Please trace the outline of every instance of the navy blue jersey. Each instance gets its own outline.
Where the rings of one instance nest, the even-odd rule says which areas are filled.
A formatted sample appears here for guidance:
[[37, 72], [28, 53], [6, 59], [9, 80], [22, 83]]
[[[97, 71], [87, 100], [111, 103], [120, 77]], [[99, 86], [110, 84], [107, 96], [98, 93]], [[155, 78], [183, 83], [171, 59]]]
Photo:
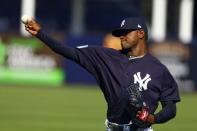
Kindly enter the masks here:
[[42, 40], [50, 47], [56, 52], [71, 60], [72, 60], [79, 64], [93, 75], [97, 81], [103, 93], [108, 105], [107, 116], [108, 120], [112, 122], [120, 123], [128, 123], [131, 119], [126, 109], [127, 107], [127, 101], [128, 97], [125, 93], [126, 88], [131, 85], [137, 85], [142, 94], [144, 101], [149, 108], [151, 113], [153, 114], [158, 106], [158, 102], [167, 101], [172, 101], [177, 102], [180, 100], [179, 93], [177, 85], [175, 81], [166, 67], [162, 64], [154, 57], [148, 53], [144, 56], [140, 58], [128, 58], [123, 52], [108, 48], [93, 46], [85, 46], [82, 48], [76, 48], [68, 47], [57, 42], [51, 39], [46, 36], [40, 31], [37, 37]]
[[131, 84], [137, 84], [142, 94], [143, 99], [149, 108], [151, 113], [154, 113], [158, 106], [158, 101], [172, 101], [176, 102], [180, 100], [179, 95], [177, 84], [171, 75], [166, 67], [162, 64], [154, 57], [152, 55], [148, 54], [141, 58], [129, 58], [120, 51], [117, 51], [112, 49], [100, 47], [96, 47], [92, 46], [93, 47], [89, 47], [77, 49], [76, 53], [78, 57], [74, 60], [81, 65], [91, 73], [94, 75], [103, 92], [106, 100], [108, 103], [108, 118], [112, 121], [123, 123], [130, 120], [124, 106], [126, 106], [125, 99], [125, 89]]

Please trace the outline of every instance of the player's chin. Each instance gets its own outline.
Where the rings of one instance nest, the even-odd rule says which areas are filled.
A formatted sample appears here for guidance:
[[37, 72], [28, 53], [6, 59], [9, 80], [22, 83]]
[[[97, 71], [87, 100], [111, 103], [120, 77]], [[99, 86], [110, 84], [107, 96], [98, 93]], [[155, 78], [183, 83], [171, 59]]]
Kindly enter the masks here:
[[123, 43], [122, 41], [121, 46], [123, 50], [127, 50], [131, 48], [130, 44], [129, 44], [125, 42]]

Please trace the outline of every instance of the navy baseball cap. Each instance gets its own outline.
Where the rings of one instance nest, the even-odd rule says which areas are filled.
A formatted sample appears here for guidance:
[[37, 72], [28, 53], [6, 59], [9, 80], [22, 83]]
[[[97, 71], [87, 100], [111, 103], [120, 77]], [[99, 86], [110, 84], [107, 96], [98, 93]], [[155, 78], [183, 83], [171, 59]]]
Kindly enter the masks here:
[[131, 18], [127, 18], [123, 20], [122, 21], [120, 26], [121, 27], [112, 31], [112, 35], [116, 37], [119, 37], [128, 33], [133, 30], [143, 29], [146, 35], [146, 37], [148, 36], [148, 32], [147, 27], [145, 22], [142, 18], [138, 17], [129, 17]]

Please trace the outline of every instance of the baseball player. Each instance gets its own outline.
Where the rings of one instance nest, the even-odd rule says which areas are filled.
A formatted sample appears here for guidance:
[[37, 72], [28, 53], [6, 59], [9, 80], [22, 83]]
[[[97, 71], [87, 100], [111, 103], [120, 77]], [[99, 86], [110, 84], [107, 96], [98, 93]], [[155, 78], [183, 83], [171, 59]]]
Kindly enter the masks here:
[[[117, 51], [113, 49], [95, 46], [87, 46], [89, 45], [74, 48], [58, 42], [46, 34], [38, 23], [33, 19], [25, 24], [25, 27], [28, 32], [39, 39], [54, 51], [66, 58], [74, 61], [80, 65], [93, 75], [97, 81], [103, 93], [108, 106], [106, 124], [107, 131], [153, 131], [150, 125], [154, 124], [163, 123], [175, 117], [176, 115], [176, 103], [180, 101], [179, 93], [177, 85], [167, 68], [158, 60], [147, 52], [147, 43], [148, 33], [146, 23], [140, 18], [126, 18], [121, 23], [120, 27], [111, 32], [113, 36], [120, 37], [122, 49]], [[158, 113], [154, 113], [157, 108], [160, 101], [162, 105], [162, 109]]]

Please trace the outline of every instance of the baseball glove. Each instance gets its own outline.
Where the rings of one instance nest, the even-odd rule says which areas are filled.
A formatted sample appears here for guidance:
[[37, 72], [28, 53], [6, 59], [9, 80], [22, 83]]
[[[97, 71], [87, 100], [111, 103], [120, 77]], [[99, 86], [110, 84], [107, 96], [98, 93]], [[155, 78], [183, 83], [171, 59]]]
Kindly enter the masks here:
[[[143, 101], [141, 94], [140, 90], [139, 92], [139, 87], [136, 85], [133, 84], [131, 85], [127, 88], [127, 93], [129, 94], [128, 107], [127, 105], [128, 109], [127, 110], [129, 113], [130, 114], [132, 123], [136, 125], [138, 127], [142, 128], [149, 127], [150, 125], [150, 123], [148, 123], [140, 119], [136, 116], [139, 110], [140, 112], [144, 111], [144, 114], [149, 113], [148, 110], [148, 108]], [[139, 116], [142, 117], [144, 116]]]

